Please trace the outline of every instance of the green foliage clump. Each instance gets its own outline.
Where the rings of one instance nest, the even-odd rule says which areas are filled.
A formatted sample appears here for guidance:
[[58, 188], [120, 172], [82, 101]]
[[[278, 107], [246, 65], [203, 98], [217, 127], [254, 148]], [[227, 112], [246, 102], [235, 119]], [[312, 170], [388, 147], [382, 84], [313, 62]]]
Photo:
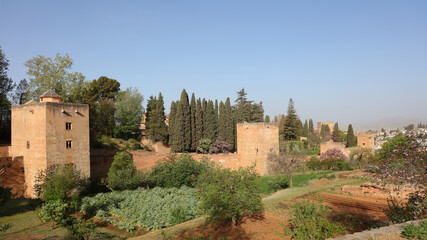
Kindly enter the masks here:
[[256, 183], [257, 176], [253, 167], [249, 168], [241, 168], [237, 171], [223, 168], [219, 166], [213, 166], [200, 175], [198, 188], [201, 201], [201, 210], [205, 213], [209, 215], [209, 220], [216, 222], [230, 223], [234, 221], [235, 225], [239, 225], [244, 217], [251, 217], [263, 212], [263, 207], [260, 194], [260, 190]]
[[287, 176], [285, 175], [274, 175], [272, 176], [262, 176], [258, 178], [257, 177], [256, 183], [259, 188], [260, 188], [261, 192], [261, 193], [266, 194], [273, 193], [280, 189], [284, 189], [289, 187], [289, 180]]
[[98, 137], [98, 141], [103, 148], [112, 149], [117, 149], [118, 147], [116, 143], [109, 137], [105, 135], [102, 135], [99, 139]]
[[193, 219], [200, 216], [198, 208], [199, 204], [199, 200], [197, 196], [197, 190], [185, 186], [179, 189], [173, 188], [164, 189], [156, 187], [150, 190], [140, 188], [136, 190], [128, 190], [121, 192], [100, 193], [92, 197], [86, 197], [82, 199], [82, 203], [80, 207], [81, 212], [88, 215], [94, 216], [98, 219], [115, 225], [121, 229], [131, 231], [138, 227], [142, 227], [148, 229], [158, 229], [175, 225], [179, 223]]
[[296, 240], [304, 240], [308, 239], [319, 240], [328, 239], [326, 238], [334, 237], [335, 234], [340, 233], [345, 229], [335, 224], [331, 223], [326, 219], [326, 215], [328, 212], [328, 207], [308, 200], [304, 200], [303, 202], [297, 203], [293, 206], [294, 210], [294, 215], [291, 220], [292, 238]]
[[72, 164], [65, 164], [60, 165], [53, 165], [49, 167], [45, 170], [38, 173], [36, 177], [36, 181], [35, 188], [36, 193], [44, 202], [51, 201], [59, 201], [67, 203], [70, 203], [70, 205], [76, 205], [78, 199], [81, 194], [87, 187], [89, 182], [88, 179], [81, 177], [79, 172], [74, 168], [76, 167]]
[[375, 154], [373, 150], [368, 148], [359, 148], [351, 151], [349, 155], [350, 164], [352, 168], [362, 169], [372, 165], [376, 160], [375, 158]]
[[78, 239], [89, 240], [91, 236], [95, 231], [95, 229], [97, 225], [91, 220], [78, 220], [73, 218], [69, 218], [68, 220], [67, 218], [67, 224], [66, 222], [65, 227], [69, 230], [73, 237], [73, 239]]
[[150, 173], [149, 178], [153, 186], [164, 187], [168, 188], [173, 187], [178, 188], [182, 186], [195, 187], [199, 175], [206, 170], [207, 164], [202, 163], [195, 160], [188, 154], [184, 154], [177, 158], [175, 154], [168, 157], [159, 161], [152, 169]]
[[46, 202], [38, 209], [37, 213], [39, 218], [44, 222], [52, 221], [52, 228], [54, 228], [55, 224], [61, 224], [66, 217], [66, 212], [68, 205], [65, 203], [59, 200], [52, 200]]
[[106, 181], [106, 186], [113, 190], [118, 190], [135, 189], [139, 186], [141, 186], [144, 180], [142, 173], [137, 171], [131, 156], [128, 152], [120, 152], [115, 155], [112, 165], [109, 170], [108, 175]]
[[130, 138], [128, 141], [130, 145], [130, 149], [132, 150], [136, 150], [141, 148], [141, 145], [140, 144], [136, 139]]
[[425, 197], [421, 195], [417, 194], [412, 194], [406, 203], [400, 202], [393, 198], [387, 200], [388, 204], [388, 208], [384, 209], [383, 210], [390, 222], [395, 223], [393, 224], [401, 223], [421, 218], [424, 216], [427, 211], [427, 201]]
[[10, 223], [6, 223], [8, 224], [0, 224], [0, 232], [5, 232], [12, 227], [12, 224]]
[[314, 156], [313, 156], [305, 163], [308, 169], [313, 170], [321, 170], [322, 168], [322, 164], [318, 157]]
[[399, 146], [408, 146], [409, 148], [410, 142], [407, 140], [409, 140], [407, 136], [398, 136], [389, 140], [383, 144], [381, 149], [376, 153], [377, 156], [379, 161], [383, 161], [385, 160], [393, 157], [393, 151]]
[[403, 230], [401, 234], [402, 237], [408, 239], [413, 239], [422, 240], [427, 239], [427, 220], [425, 220], [421, 222], [419, 226], [418, 226], [411, 224], [403, 227]]
[[212, 145], [211, 147], [212, 141], [209, 139], [206, 138], [202, 139], [198, 142], [197, 151], [203, 154], [209, 154], [213, 152], [213, 150]]

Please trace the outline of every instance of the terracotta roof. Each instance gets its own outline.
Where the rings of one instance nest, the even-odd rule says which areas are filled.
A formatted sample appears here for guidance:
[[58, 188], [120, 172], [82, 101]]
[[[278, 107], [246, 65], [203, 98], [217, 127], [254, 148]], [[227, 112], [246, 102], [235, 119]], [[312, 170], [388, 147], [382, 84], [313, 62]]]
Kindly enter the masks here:
[[40, 96], [40, 98], [45, 97], [50, 97], [59, 98], [61, 97], [52, 90], [49, 90], [47, 91], [43, 94]]

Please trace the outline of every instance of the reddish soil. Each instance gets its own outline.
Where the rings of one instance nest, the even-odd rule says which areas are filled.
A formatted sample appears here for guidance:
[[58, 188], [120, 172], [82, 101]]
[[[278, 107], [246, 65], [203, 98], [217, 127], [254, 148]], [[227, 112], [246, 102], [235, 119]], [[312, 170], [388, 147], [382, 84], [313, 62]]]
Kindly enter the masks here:
[[205, 239], [237, 239], [241, 240], [258, 239], [267, 239], [271, 240], [280, 239], [290, 239], [290, 236], [284, 236], [284, 228], [288, 222], [284, 219], [267, 214], [262, 217], [254, 219], [246, 219], [240, 226], [215, 224], [202, 224], [197, 227], [184, 232], [179, 233], [176, 239], [190, 239], [202, 237]]

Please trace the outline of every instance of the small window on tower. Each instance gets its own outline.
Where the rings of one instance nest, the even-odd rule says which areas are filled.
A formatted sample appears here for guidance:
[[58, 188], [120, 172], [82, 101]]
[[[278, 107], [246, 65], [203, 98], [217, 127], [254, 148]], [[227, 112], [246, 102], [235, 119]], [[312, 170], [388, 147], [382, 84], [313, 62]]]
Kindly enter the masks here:
[[71, 130], [71, 123], [70, 122], [66, 122], [66, 130]]
[[258, 155], [258, 148], [256, 148], [256, 155]]
[[66, 143], [66, 148], [69, 149], [72, 147], [72, 141], [71, 140], [67, 140]]
[[30, 141], [27, 141], [26, 144], [26, 148], [29, 149], [30, 149]]

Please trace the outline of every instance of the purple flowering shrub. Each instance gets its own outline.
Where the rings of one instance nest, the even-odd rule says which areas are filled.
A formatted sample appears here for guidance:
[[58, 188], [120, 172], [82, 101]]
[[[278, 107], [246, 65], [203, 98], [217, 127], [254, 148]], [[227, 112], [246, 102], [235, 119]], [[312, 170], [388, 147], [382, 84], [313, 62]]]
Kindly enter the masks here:
[[229, 153], [231, 150], [231, 144], [227, 143], [228, 142], [223, 141], [222, 137], [219, 136], [214, 143], [211, 144], [212, 150], [213, 148], [213, 153]]
[[351, 168], [348, 161], [348, 157], [343, 154], [343, 152], [337, 149], [329, 149], [321, 155], [319, 159], [321, 164], [322, 169], [327, 170], [340, 170], [338, 171], [347, 170], [351, 170]]
[[327, 151], [320, 155], [320, 161], [327, 160], [341, 160], [348, 161], [348, 157], [343, 154], [343, 152], [337, 149], [328, 149]]

